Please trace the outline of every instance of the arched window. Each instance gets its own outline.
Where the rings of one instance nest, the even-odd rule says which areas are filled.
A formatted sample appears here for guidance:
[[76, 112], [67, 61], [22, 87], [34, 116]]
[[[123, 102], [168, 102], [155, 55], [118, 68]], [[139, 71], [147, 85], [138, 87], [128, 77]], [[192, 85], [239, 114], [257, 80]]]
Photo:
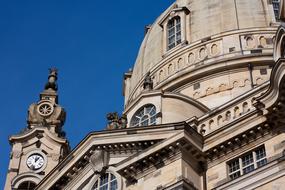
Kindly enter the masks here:
[[179, 44], [181, 43], [181, 20], [179, 16], [173, 18], [168, 22], [167, 26], [167, 30], [168, 44], [168, 50], [172, 49], [173, 48]]
[[118, 188], [118, 183], [116, 178], [113, 174], [109, 173], [108, 173], [101, 175], [97, 180], [94, 185], [93, 184], [92, 190], [117, 190]]
[[156, 111], [156, 107], [154, 105], [150, 104], [148, 104], [139, 109], [134, 115], [131, 120], [130, 126], [133, 127], [144, 126], [155, 125], [156, 123], [156, 115], [157, 115]]
[[36, 184], [35, 183], [30, 181], [26, 181], [26, 182], [21, 183], [17, 189], [18, 190], [34, 190], [36, 186]]

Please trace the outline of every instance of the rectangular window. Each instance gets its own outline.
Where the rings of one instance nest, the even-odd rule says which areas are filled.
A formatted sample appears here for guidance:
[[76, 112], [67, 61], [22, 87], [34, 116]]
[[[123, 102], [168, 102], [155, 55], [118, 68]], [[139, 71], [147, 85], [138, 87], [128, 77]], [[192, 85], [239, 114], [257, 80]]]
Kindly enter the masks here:
[[167, 29], [168, 49], [169, 50], [173, 48], [182, 42], [181, 37], [181, 22], [180, 17], [175, 17], [169, 21], [167, 25]]
[[240, 177], [240, 176], [251, 172], [258, 168], [267, 164], [267, 161], [265, 148], [266, 147], [262, 146], [240, 157], [233, 160], [228, 163], [229, 177], [232, 180], [237, 178]]
[[229, 165], [229, 175], [231, 179], [234, 179], [240, 176], [241, 175], [240, 170], [239, 159], [238, 159], [234, 161], [232, 161]]
[[278, 19], [279, 13], [280, 6], [279, 8], [280, 4], [280, 0], [272, 0], [272, 3], [274, 12], [276, 19]]

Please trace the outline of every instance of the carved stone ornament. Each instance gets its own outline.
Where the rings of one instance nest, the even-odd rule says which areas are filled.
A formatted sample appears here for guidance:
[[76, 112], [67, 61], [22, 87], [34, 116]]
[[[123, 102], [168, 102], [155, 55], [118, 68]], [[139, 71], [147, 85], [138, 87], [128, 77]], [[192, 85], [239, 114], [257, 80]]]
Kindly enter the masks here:
[[115, 113], [108, 113], [107, 116], [108, 124], [107, 126], [107, 130], [120, 129], [127, 128], [127, 117], [124, 113], [120, 118], [117, 112], [113, 112]]
[[57, 91], [58, 87], [57, 86], [57, 82], [56, 84], [57, 80], [57, 72], [58, 72], [56, 68], [53, 68], [49, 69], [49, 75], [47, 85], [46, 83], [45, 88], [46, 90], [51, 89], [55, 91]]
[[20, 158], [22, 154], [22, 152], [20, 151], [13, 151], [12, 153], [12, 157], [16, 158]]
[[49, 116], [53, 113], [54, 109], [53, 105], [51, 103], [47, 102], [43, 102], [41, 103], [37, 106], [37, 110], [40, 115], [45, 117], [48, 116]]
[[153, 88], [153, 82], [151, 77], [150, 72], [148, 72], [145, 77], [143, 85], [143, 88], [146, 90], [152, 90]]
[[59, 161], [60, 157], [60, 155], [58, 154], [52, 154], [50, 155], [53, 161]]
[[91, 155], [90, 160], [90, 162], [95, 173], [104, 173], [107, 168], [108, 162], [108, 153], [105, 151], [101, 150], [97, 150]]

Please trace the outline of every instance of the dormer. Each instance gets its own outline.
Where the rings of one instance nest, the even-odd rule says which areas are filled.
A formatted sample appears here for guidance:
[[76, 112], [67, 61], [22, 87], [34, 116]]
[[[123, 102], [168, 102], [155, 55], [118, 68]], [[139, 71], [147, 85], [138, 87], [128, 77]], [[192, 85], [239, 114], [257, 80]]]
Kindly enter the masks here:
[[184, 45], [187, 44], [190, 39], [190, 10], [186, 7], [178, 7], [175, 3], [165, 16], [164, 15], [158, 23], [162, 28], [163, 32], [162, 38], [163, 36], [163, 54], [165, 54], [171, 52], [175, 49]]

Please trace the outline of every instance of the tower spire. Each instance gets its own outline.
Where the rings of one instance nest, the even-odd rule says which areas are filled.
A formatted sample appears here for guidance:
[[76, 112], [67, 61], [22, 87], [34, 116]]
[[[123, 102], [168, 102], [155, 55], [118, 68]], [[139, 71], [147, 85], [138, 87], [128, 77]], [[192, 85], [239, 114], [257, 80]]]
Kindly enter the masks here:
[[65, 109], [58, 104], [57, 85], [57, 69], [51, 68], [49, 71], [48, 81], [45, 86], [44, 90], [40, 94], [40, 100], [30, 105], [28, 110], [27, 127], [20, 133], [9, 138], [9, 141], [12, 146], [11, 158], [6, 182], [5, 189], [22, 189], [28, 187], [28, 189], [33, 189], [39, 181], [41, 179], [55, 167], [69, 152], [69, 143], [65, 137], [65, 133], [62, 129], [65, 121], [66, 115]]

